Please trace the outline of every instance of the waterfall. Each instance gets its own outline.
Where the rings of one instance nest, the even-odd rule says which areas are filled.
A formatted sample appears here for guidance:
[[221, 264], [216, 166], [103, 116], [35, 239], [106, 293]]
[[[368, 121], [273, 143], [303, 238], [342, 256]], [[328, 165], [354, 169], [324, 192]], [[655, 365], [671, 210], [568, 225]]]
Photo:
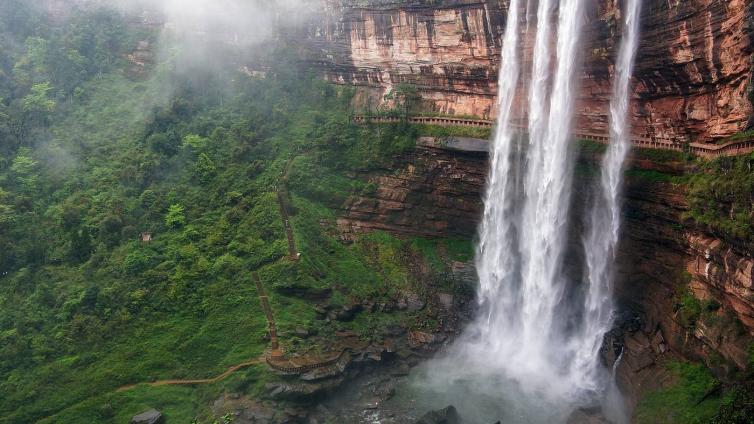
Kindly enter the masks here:
[[[539, 0], [536, 12], [536, 31], [528, 96], [529, 140], [525, 158], [521, 158], [520, 147], [511, 124], [511, 113], [521, 73], [519, 39], [522, 3], [518, 0], [512, 0], [510, 6], [502, 50], [498, 100], [498, 120], [491, 151], [490, 175], [485, 196], [483, 219], [480, 227], [476, 263], [480, 282], [479, 298], [483, 311], [477, 323], [478, 339], [473, 356], [500, 370], [506, 375], [534, 390], [539, 390], [561, 397], [575, 385], [565, 373], [561, 346], [566, 345], [559, 308], [567, 282], [561, 276], [565, 244], [572, 175], [571, 144], [570, 136], [576, 90], [575, 78], [579, 67], [579, 52], [583, 14], [583, 0], [561, 0], [557, 10], [557, 33], [553, 35], [556, 0]], [[525, 8], [528, 12], [532, 3], [528, 2]]]
[[[477, 259], [480, 283], [480, 300], [492, 301], [501, 300], [505, 303], [505, 311], [510, 310], [516, 304], [513, 290], [515, 258], [509, 254], [514, 248], [512, 237], [514, 223], [508, 217], [512, 206], [511, 197], [512, 184], [509, 178], [512, 164], [511, 155], [515, 136], [510, 120], [520, 69], [518, 54], [520, 0], [511, 0], [501, 55], [501, 63], [498, 81], [498, 114], [490, 161], [491, 165], [484, 205], [483, 222], [480, 228], [480, 235]], [[491, 337], [496, 328], [512, 326], [513, 315], [505, 316], [489, 314], [483, 328], [486, 337]]]
[[[509, 423], [561, 422], [575, 406], [596, 402], [606, 392], [607, 374], [597, 358], [604, 334], [609, 329], [612, 310], [610, 271], [620, 227], [620, 177], [629, 145], [627, 116], [631, 68], [636, 49], [640, 0], [627, 0], [626, 24], [617, 64], [610, 120], [613, 140], [604, 161], [599, 193], [587, 219], [588, 229], [583, 241], [586, 252], [586, 282], [581, 287], [564, 273], [573, 177], [572, 132], [586, 0], [527, 0], [511, 0], [502, 44], [497, 105], [498, 116], [490, 153], [490, 168], [475, 260], [479, 279], [479, 315], [446, 355], [430, 363], [417, 383], [422, 389], [433, 388], [428, 397], [431, 404], [445, 399], [474, 407], [472, 411], [480, 422], [504, 416]], [[536, 3], [536, 21], [530, 78], [522, 69], [520, 32], [528, 36], [532, 8]], [[512, 112], [517, 96], [528, 105], [528, 139], [526, 143], [514, 131]]]
[[613, 310], [612, 293], [612, 273], [616, 247], [618, 243], [621, 224], [620, 213], [622, 207], [620, 200], [624, 162], [631, 145], [628, 110], [630, 105], [630, 85], [638, 43], [639, 21], [641, 10], [641, 0], [627, 0], [621, 45], [616, 62], [613, 86], [613, 96], [610, 106], [610, 128], [611, 142], [602, 161], [600, 179], [590, 210], [587, 233], [584, 239], [588, 288], [584, 303], [584, 321], [580, 337], [576, 338], [578, 344], [576, 359], [573, 364], [575, 374], [581, 374], [587, 389], [600, 390], [604, 381], [595, 365], [597, 361], [604, 334], [610, 329]]
[[[583, 25], [583, 0], [561, 0], [558, 12], [558, 29], [556, 39], [556, 59], [554, 76], [549, 63], [551, 0], [541, 0], [538, 11], [533, 70], [529, 101], [529, 143], [524, 191], [523, 218], [520, 241], [521, 247], [521, 343], [512, 361], [519, 378], [539, 383], [549, 390], [568, 389], [570, 379], [561, 372], [560, 349], [562, 344], [561, 317], [557, 314], [566, 283], [562, 276], [562, 262], [565, 245], [572, 176], [571, 143], [570, 137], [575, 97], [575, 78], [578, 63], [581, 29]], [[547, 85], [552, 77], [552, 91], [547, 95]], [[557, 381], [565, 385], [555, 384], [551, 376], [558, 376]]]
[[[510, 377], [535, 389], [553, 393], [571, 390], [570, 378], [562, 375], [563, 364], [557, 359], [562, 342], [561, 319], [557, 313], [566, 283], [560, 276], [566, 234], [572, 170], [570, 134], [575, 93], [575, 75], [578, 68], [580, 33], [583, 22], [583, 0], [560, 0], [555, 50], [552, 52], [554, 0], [541, 0], [537, 7], [537, 26], [535, 38], [531, 81], [528, 95], [529, 141], [521, 190], [515, 190], [510, 156], [513, 136], [508, 119], [518, 77], [518, 1], [512, 2], [505, 34], [500, 77], [505, 77], [499, 89], [499, 118], [493, 146], [491, 166], [476, 261], [480, 282], [479, 298], [486, 311], [479, 335], [484, 342], [484, 351], [480, 353], [488, 364], [494, 365]], [[551, 61], [554, 52], [556, 56], [554, 71]]]

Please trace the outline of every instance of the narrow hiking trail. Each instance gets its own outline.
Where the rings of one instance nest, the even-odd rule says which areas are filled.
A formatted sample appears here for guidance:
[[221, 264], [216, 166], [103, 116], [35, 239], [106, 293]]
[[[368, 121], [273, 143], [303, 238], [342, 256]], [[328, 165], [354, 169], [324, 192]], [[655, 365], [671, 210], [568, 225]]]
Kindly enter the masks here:
[[[682, 137], [640, 136], [632, 136], [630, 140], [633, 146], [639, 148], [676, 151], [681, 152], [687, 151], [707, 159], [711, 159], [724, 156], [736, 156], [754, 152], [754, 135], [747, 135], [737, 139], [730, 139], [719, 144], [696, 142], [692, 142], [688, 139]], [[353, 121], [358, 124], [377, 123], [398, 123], [403, 119], [412, 124], [446, 126], [455, 126], [481, 128], [490, 128], [494, 127], [494, 121], [479, 119], [470, 119], [450, 117], [410, 116], [405, 118], [391, 117], [354, 116]], [[579, 139], [588, 140], [604, 144], [609, 142], [610, 136], [606, 133], [598, 133], [581, 130], [575, 130], [572, 135]], [[526, 128], [519, 123], [512, 126], [525, 132]]]
[[172, 385], [189, 385], [208, 384], [215, 383], [224, 379], [239, 370], [257, 364], [263, 363], [265, 357], [261, 356], [260, 357], [234, 365], [229, 368], [223, 373], [211, 378], [203, 379], [186, 379], [188, 380], [176, 379], [160, 380], [152, 382], [140, 383], [131, 384], [119, 387], [115, 392], [121, 392], [129, 390], [143, 384], [153, 387]]
[[[296, 247], [289, 213], [290, 203], [290, 197], [287, 187], [288, 177], [296, 156], [292, 156], [287, 163], [276, 190], [280, 213], [284, 226], [289, 249], [288, 259], [296, 262], [300, 256]], [[151, 382], [131, 384], [119, 387], [115, 392], [123, 392], [142, 384], [154, 387], [169, 385], [195, 385], [215, 383], [224, 379], [239, 370], [249, 366], [265, 362], [265, 356], [263, 355], [257, 358], [240, 363], [229, 368], [223, 373], [211, 378], [203, 379], [170, 379]], [[277, 336], [276, 325], [268, 297], [260, 277], [257, 271], [252, 271], [252, 278], [256, 286], [261, 307], [264, 313], [267, 322], [271, 345], [270, 356], [274, 358], [282, 358]]]
[[289, 159], [279, 182], [276, 188], [277, 197], [278, 201], [280, 214], [283, 221], [285, 231], [288, 245], [288, 254], [289, 260], [296, 261], [298, 260], [300, 256], [295, 243], [292, 225], [290, 221], [289, 211], [291, 207], [290, 196], [287, 186], [289, 174], [292, 167], [293, 162], [297, 156], [292, 156]]

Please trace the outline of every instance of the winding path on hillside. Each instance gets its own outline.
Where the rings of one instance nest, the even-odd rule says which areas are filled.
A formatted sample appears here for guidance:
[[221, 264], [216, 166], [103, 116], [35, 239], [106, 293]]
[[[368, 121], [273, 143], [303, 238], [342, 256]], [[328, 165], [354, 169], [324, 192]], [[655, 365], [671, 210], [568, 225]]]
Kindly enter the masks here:
[[129, 390], [143, 384], [153, 387], [172, 385], [194, 385], [215, 383], [226, 378], [237, 371], [252, 365], [263, 363], [265, 357], [261, 356], [260, 357], [237, 364], [230, 367], [223, 373], [211, 378], [203, 379], [185, 379], [187, 380], [177, 379], [159, 380], [154, 382], [138, 383], [131, 384], [119, 387], [115, 392], [121, 392]]
[[280, 213], [284, 225], [288, 246], [288, 258], [292, 261], [297, 261], [300, 256], [295, 243], [292, 225], [290, 221], [289, 210], [291, 206], [290, 197], [287, 187], [288, 180], [291, 168], [296, 156], [293, 156], [289, 158], [276, 190]]
[[[296, 156], [291, 156], [287, 162], [276, 190], [280, 214], [284, 225], [289, 251], [288, 260], [297, 261], [299, 256], [296, 246], [289, 214], [290, 196], [287, 187], [289, 174]], [[195, 385], [215, 383], [224, 379], [239, 370], [255, 364], [263, 363], [267, 360], [264, 355], [232, 366], [221, 374], [211, 378], [203, 379], [172, 379], [143, 383], [130, 384], [116, 389], [116, 392], [122, 392], [143, 384], [153, 387], [169, 385]], [[282, 358], [282, 353], [279, 349], [279, 345], [274, 317], [267, 294], [257, 271], [252, 271], [252, 278], [256, 286], [261, 307], [264, 313], [267, 322], [271, 345], [270, 358]]]

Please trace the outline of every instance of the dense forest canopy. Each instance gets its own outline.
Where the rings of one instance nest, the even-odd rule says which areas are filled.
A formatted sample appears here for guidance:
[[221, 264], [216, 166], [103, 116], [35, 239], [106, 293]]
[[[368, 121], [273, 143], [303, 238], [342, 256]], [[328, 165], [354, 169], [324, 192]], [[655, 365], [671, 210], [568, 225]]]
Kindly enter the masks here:
[[[141, 46], [165, 42], [154, 29], [135, 24], [132, 17], [111, 9], [74, 9], [60, 22], [24, 0], [3, 0], [0, 27], [0, 292], [0, 412], [3, 422], [30, 422], [68, 410], [50, 422], [123, 421], [147, 403], [138, 395], [118, 396], [112, 393], [118, 386], [152, 379], [206, 375], [262, 352], [265, 325], [248, 272], [255, 270], [277, 285], [344, 286], [340, 303], [354, 296], [389, 296], [392, 284], [406, 284], [405, 270], [393, 263], [382, 266], [373, 249], [415, 249], [384, 235], [347, 247], [339, 243], [321, 221], [333, 222], [333, 212], [352, 191], [371, 189], [365, 182], [344, 177], [343, 170], [383, 166], [392, 154], [413, 145], [411, 130], [395, 128], [376, 134], [349, 122], [349, 90], [326, 84], [300, 66], [291, 51], [280, 45], [268, 45], [264, 61], [265, 77], [253, 78], [238, 72], [234, 61], [191, 67], [175, 49], [134, 72], [129, 56]], [[288, 251], [274, 191], [288, 162], [293, 161], [289, 178], [296, 208], [297, 236], [310, 257], [295, 266], [280, 260]], [[165, 397], [175, 400], [173, 415], [190, 419], [205, 413], [196, 396], [209, 396], [201, 391], [165, 389]], [[296, 299], [280, 299], [288, 305], [279, 320], [283, 329], [310, 323], [314, 307]], [[250, 384], [260, 390], [264, 381], [244, 377], [227, 384]], [[142, 233], [150, 233], [152, 242], [142, 242]], [[251, 368], [252, 377], [263, 371]]]

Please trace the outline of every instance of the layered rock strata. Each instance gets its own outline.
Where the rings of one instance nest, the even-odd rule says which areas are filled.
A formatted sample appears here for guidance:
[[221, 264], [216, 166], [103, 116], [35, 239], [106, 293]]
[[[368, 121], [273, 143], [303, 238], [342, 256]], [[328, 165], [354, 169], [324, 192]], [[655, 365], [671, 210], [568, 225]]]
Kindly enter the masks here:
[[417, 148], [396, 159], [399, 169], [365, 176], [377, 188], [371, 193], [353, 197], [343, 206], [345, 213], [337, 220], [343, 239], [348, 240], [365, 231], [382, 230], [400, 234], [422, 236], [469, 235], [474, 233], [481, 208], [481, 192], [485, 183], [487, 168], [486, 147], [467, 139], [454, 139], [440, 145], [428, 140], [418, 142]]
[[[722, 376], [750, 366], [748, 356], [754, 337], [754, 259], [752, 255], [713, 237], [682, 218], [688, 207], [683, 186], [639, 178], [629, 178], [626, 189], [624, 233], [619, 251], [616, 296], [621, 309], [633, 320], [631, 325], [624, 326], [616, 337], [615, 350], [605, 358], [611, 362], [615, 360], [621, 346], [626, 350], [619, 370], [620, 383], [634, 402], [645, 392], [673, 380], [663, 364], [667, 359], [684, 358], [703, 362]], [[480, 146], [449, 141], [444, 143], [420, 142], [415, 150], [398, 158], [399, 170], [369, 177], [378, 186], [372, 194], [355, 198], [345, 204], [339, 223], [346, 239], [357, 236], [359, 232], [379, 229], [402, 235], [442, 236], [455, 235], [474, 237], [479, 215], [487, 165], [486, 157]], [[645, 160], [630, 159], [631, 168], [678, 174], [685, 172], [683, 163], [657, 163]], [[581, 165], [597, 164], [600, 156], [581, 154]], [[585, 202], [577, 197], [574, 201], [574, 214]], [[589, 178], [590, 173], [578, 173], [581, 178]]]
[[[362, 111], [394, 106], [395, 98], [389, 95], [398, 84], [407, 83], [416, 87], [421, 99], [415, 106], [417, 111], [494, 118], [497, 73], [501, 40], [509, 3], [504, 0], [475, 1], [447, 0], [436, 2], [355, 2], [329, 0], [327, 10], [316, 19], [306, 37], [312, 54], [307, 58], [333, 82], [361, 87], [356, 102]], [[754, 6], [745, 0], [694, 0], [684, 1], [646, 0], [644, 7], [641, 37], [635, 72], [636, 95], [632, 107], [632, 122], [636, 136], [679, 142], [717, 140], [747, 128], [752, 111], [751, 90], [754, 23]], [[614, 59], [619, 41], [620, 9], [616, 0], [594, 0], [588, 16], [584, 71], [582, 75], [577, 129], [586, 132], [607, 132], [607, 113]], [[529, 32], [521, 37], [527, 41], [523, 53], [525, 68], [529, 68], [534, 32], [529, 25]]]

